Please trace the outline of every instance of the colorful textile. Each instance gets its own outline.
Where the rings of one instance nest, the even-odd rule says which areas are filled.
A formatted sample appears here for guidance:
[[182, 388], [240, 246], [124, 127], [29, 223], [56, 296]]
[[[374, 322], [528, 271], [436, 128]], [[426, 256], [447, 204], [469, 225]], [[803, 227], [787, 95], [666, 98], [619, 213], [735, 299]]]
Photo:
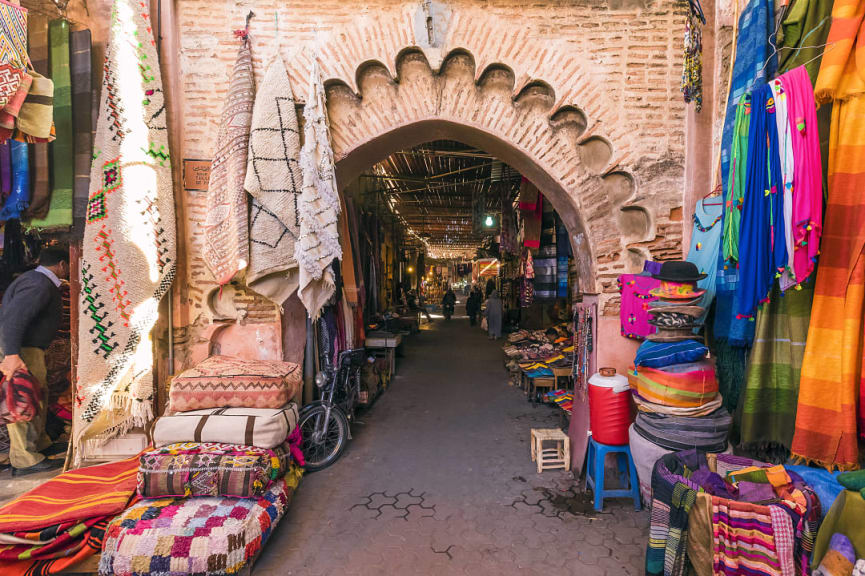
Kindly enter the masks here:
[[221, 117], [206, 198], [206, 217], [204, 235], [203, 259], [219, 285], [224, 285], [231, 281], [238, 272], [245, 269], [249, 262], [248, 208], [244, 182], [247, 169], [248, 149], [255, 90], [252, 58], [247, 33], [242, 32], [241, 43], [229, 80], [229, 87]]
[[852, 574], [856, 558], [856, 551], [849, 539], [843, 533], [834, 533], [831, 538], [828, 549], [819, 566], [813, 573], [814, 576], [847, 576]]
[[801, 290], [790, 290], [782, 297], [776, 284], [769, 303], [758, 313], [754, 346], [750, 355], [740, 411], [740, 441], [747, 450], [764, 460], [782, 462], [787, 460], [792, 442], [802, 363], [808, 331], [813, 293], [813, 284], [804, 284]]
[[789, 98], [788, 89], [779, 77], [769, 82], [776, 111], [775, 116], [776, 128], [778, 136], [778, 151], [780, 163], [781, 179], [779, 186], [783, 191], [783, 228], [787, 258], [787, 262], [779, 280], [783, 292], [795, 285], [794, 258], [793, 207], [793, 184], [795, 167], [792, 140], [791, 125], [789, 120], [788, 109]]
[[[792, 453], [802, 459], [845, 470], [858, 467], [857, 424], [857, 395], [862, 395], [862, 373], [863, 305], [865, 298], [865, 200], [861, 192], [865, 187], [865, 165], [861, 152], [865, 145], [865, 71], [861, 70], [861, 53], [865, 48], [865, 33], [859, 33], [865, 10], [865, 2], [854, 0], [836, 0], [833, 10], [833, 21], [828, 41], [833, 47], [825, 51], [815, 92], [818, 103], [833, 101], [830, 143], [828, 196], [821, 251], [821, 263], [817, 276], [809, 333], [802, 369], [795, 431]], [[859, 412], [859, 434], [865, 432], [865, 419]], [[860, 397], [860, 411], [865, 406]]]
[[832, 537], [836, 534], [842, 534], [850, 540], [859, 555], [865, 548], [865, 526], [862, 521], [865, 516], [865, 500], [862, 495], [856, 492], [846, 490], [840, 493], [820, 526], [815, 543], [811, 566], [816, 568], [824, 559], [828, 551]]
[[753, 0], [745, 4], [739, 17], [738, 34], [722, 138], [721, 163], [721, 170], [724, 191], [730, 190], [728, 179], [731, 160], [731, 148], [736, 108], [743, 95], [751, 91], [753, 87], [763, 82], [765, 78], [773, 76], [777, 67], [777, 58], [775, 53], [771, 52], [769, 42], [774, 38], [774, 0]]
[[727, 436], [732, 422], [732, 418], [727, 410], [721, 407], [711, 413], [700, 417], [680, 416], [639, 411], [634, 423], [635, 431], [648, 440], [657, 445], [668, 450], [684, 450], [692, 448], [707, 452], [721, 452], [727, 449]]
[[204, 576], [212, 576], [237, 573], [257, 556], [282, 518], [299, 483], [303, 470], [293, 466], [286, 477], [274, 483], [261, 498], [198, 497], [185, 499], [163, 498], [140, 501], [112, 521], [107, 530], [98, 572], [104, 576], [143, 576], [147, 575], [178, 576], [194, 573]]
[[642, 366], [654, 368], [661, 368], [675, 364], [695, 362], [706, 357], [709, 348], [695, 340], [685, 340], [678, 342], [663, 343], [646, 341], [641, 344], [634, 359], [634, 364], [638, 367]]
[[693, 215], [694, 223], [687, 260], [696, 265], [701, 274], [707, 275], [697, 283], [698, 288], [705, 290], [699, 304], [705, 311], [700, 318], [700, 324], [704, 320], [715, 295], [717, 271], [717, 264], [721, 241], [723, 208], [723, 202], [713, 199], [716, 203], [707, 205], [705, 198], [698, 201]]
[[33, 78], [30, 91], [22, 106], [18, 116], [18, 132], [15, 140], [29, 141], [45, 144], [56, 139], [56, 131], [53, 120], [54, 110], [54, 84], [52, 80], [34, 71], [30, 71]]
[[51, 171], [52, 181], [51, 198], [48, 211], [43, 219], [31, 219], [30, 226], [38, 229], [67, 228], [71, 226], [73, 217], [72, 211], [74, 178], [74, 139], [70, 61], [70, 25], [66, 20], [59, 19], [49, 22], [49, 32], [51, 79], [54, 85], [53, 108], [53, 119], [56, 131], [56, 138], [51, 145]]
[[261, 497], [274, 480], [282, 476], [288, 468], [291, 456], [288, 445], [284, 444], [271, 449], [216, 443], [204, 443], [186, 442], [150, 449], [141, 454], [137, 483], [138, 494], [145, 498], [172, 496], [180, 497], [195, 496], [226, 496], [240, 498]]
[[773, 529], [772, 517], [769, 507], [712, 496], [712, 521], [713, 527], [714, 573], [733, 576], [744, 574], [779, 576], [783, 574], [778, 550], [776, 546]]
[[184, 371], [172, 380], [169, 393], [169, 411], [174, 412], [223, 407], [282, 408], [293, 398], [301, 384], [302, 372], [297, 364], [274, 361], [246, 360], [229, 356], [212, 356], [192, 368]]
[[823, 175], [818, 124], [811, 81], [804, 67], [799, 67], [788, 72], [779, 78], [785, 87], [789, 112], [789, 124], [795, 168], [793, 183], [792, 230], [794, 249], [792, 257], [796, 283], [804, 281], [813, 272], [820, 249], [820, 240], [822, 233], [823, 203]]
[[225, 408], [196, 410], [161, 416], [155, 421], [151, 433], [154, 447], [160, 447], [176, 443], [191, 442], [205, 442], [231, 444], [271, 449], [282, 444], [296, 427], [298, 419], [298, 408], [293, 402], [280, 409], [242, 408]]
[[812, 83], [816, 81], [827, 38], [832, 22], [832, 8], [834, 0], [796, 0], [787, 10], [777, 36], [779, 71], [785, 72], [804, 65]]
[[[79, 447], [81, 439], [122, 433], [133, 426], [142, 426], [153, 418], [153, 346], [149, 335], [158, 317], [158, 306], [173, 281], [176, 269], [174, 198], [160, 70], [148, 10], [133, 0], [115, 0], [105, 59], [101, 99], [90, 177], [90, 190], [81, 260], [81, 311], [79, 327], [77, 406], [73, 423], [74, 444]], [[140, 75], [127, 73], [131, 69], [139, 69]]]
[[51, 479], [0, 508], [0, 533], [11, 533], [39, 531], [51, 526], [81, 522], [83, 518], [103, 517], [117, 514], [123, 510], [134, 493], [138, 461], [138, 456], [126, 460], [69, 471]]
[[659, 299], [650, 292], [660, 286], [660, 281], [646, 275], [622, 274], [617, 281], [621, 296], [620, 319], [620, 331], [623, 336], [636, 339], [643, 339], [647, 336], [656, 332], [656, 328], [649, 324], [649, 303]]
[[[73, 198], [73, 218], [76, 227], [82, 229], [86, 225], [87, 205], [89, 194], [89, 175], [92, 158], [92, 111], [93, 105], [92, 78], [91, 35], [90, 30], [78, 30], [71, 33], [71, 51], [70, 64], [72, 84], [72, 108], [74, 112], [74, 148], [75, 152]], [[43, 144], [35, 144], [35, 146], [46, 146]]]
[[628, 371], [628, 379], [632, 389], [647, 401], [668, 406], [690, 408], [699, 407], [714, 399], [718, 391], [714, 368], [710, 362], [704, 361], [685, 364], [679, 364], [657, 369], [648, 367], [632, 368]]
[[634, 393], [633, 396], [634, 401], [639, 411], [644, 412], [677, 416], [685, 416], [693, 418], [705, 416], [717, 411], [722, 405], [722, 398], [720, 394], [716, 395], [714, 399], [699, 407], [685, 408], [666, 406], [647, 401], [638, 394]]
[[779, 156], [777, 125], [775, 119], [776, 110], [770, 85], [762, 85], [752, 92], [752, 117], [750, 125], [746, 184], [740, 234], [740, 247], [739, 254], [736, 313], [737, 317], [749, 318], [755, 315], [757, 307], [767, 299], [776, 276], [783, 271], [787, 263], [787, 257], [783, 222], [783, 192]]
[[0, 7], [0, 62], [9, 62], [21, 69], [29, 62], [27, 42], [27, 29], [28, 23], [27, 10], [12, 2], [1, 2]]
[[44, 576], [55, 574], [67, 573], [83, 561], [92, 556], [101, 552], [105, 531], [110, 521], [111, 517], [105, 517], [92, 524], [84, 523], [84, 529], [79, 535], [76, 530], [80, 525], [72, 528], [67, 532], [78, 534], [74, 539], [70, 538], [68, 546], [57, 552], [55, 558], [49, 558], [29, 559], [13, 561], [0, 561], [0, 567], [5, 575], [14, 576]]
[[17, 118], [21, 108], [27, 96], [34, 78], [25, 71], [23, 71], [16, 91], [9, 98], [2, 110], [0, 110], [0, 128], [7, 130], [14, 130]]
[[11, 177], [11, 192], [0, 212], [0, 221], [15, 219], [20, 219], [29, 204], [30, 189], [29, 184], [29, 172], [28, 149], [27, 145], [16, 141], [9, 141], [10, 159], [9, 173]]
[[700, 112], [702, 108], [702, 34], [701, 23], [698, 16], [690, 9], [687, 20], [684, 41], [682, 84], [681, 89], [683, 93], [685, 103], [695, 102], [695, 112]]
[[519, 196], [519, 204], [521, 215], [523, 222], [523, 245], [528, 248], [533, 249], [540, 249], [541, 226], [543, 210], [543, 198], [536, 186], [524, 177], [521, 180]]
[[632, 423], [629, 429], [629, 444], [638, 478], [642, 499], [645, 506], [650, 507], [652, 503], [652, 491], [651, 486], [653, 470], [656, 462], [665, 455], [672, 453], [672, 451], [662, 448], [651, 442], [635, 431]]
[[318, 62], [313, 65], [310, 87], [304, 110], [304, 143], [301, 151], [300, 162], [303, 175], [303, 184], [298, 208], [300, 237], [295, 244], [295, 259], [299, 262], [300, 268], [298, 293], [311, 319], [316, 320], [320, 315], [322, 308], [335, 292], [335, 277], [331, 264], [334, 259], [342, 259], [342, 251], [339, 243], [338, 220], [340, 205], [335, 176], [333, 153], [331, 146], [325, 94]]
[[688, 572], [687, 549], [689, 512], [695, 503], [698, 486], [684, 477], [685, 468], [697, 469], [700, 456], [693, 451], [683, 453], [670, 453], [657, 460], [653, 469], [651, 482], [652, 492], [652, 502], [650, 518], [649, 539], [646, 556], [646, 576], [684, 576]]
[[299, 163], [300, 143], [299, 130], [292, 89], [282, 58], [278, 55], [268, 67], [253, 107], [245, 188], [252, 197], [250, 216], [250, 258], [247, 282], [250, 288], [281, 305], [298, 287], [297, 261], [294, 256], [295, 244], [299, 234], [298, 198], [301, 192], [302, 176]]

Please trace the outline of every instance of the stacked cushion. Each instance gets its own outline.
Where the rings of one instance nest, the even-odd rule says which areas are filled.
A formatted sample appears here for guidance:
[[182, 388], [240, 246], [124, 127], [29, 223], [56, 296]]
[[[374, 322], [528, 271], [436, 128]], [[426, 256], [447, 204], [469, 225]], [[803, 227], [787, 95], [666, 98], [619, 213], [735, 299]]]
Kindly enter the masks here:
[[696, 362], [670, 365], [662, 368], [641, 367], [630, 370], [628, 374], [630, 385], [642, 399], [665, 406], [684, 408], [699, 408], [714, 400], [718, 393], [718, 388], [714, 366], [706, 360]]
[[159, 447], [182, 442], [205, 442], [220, 443], [271, 449], [284, 443], [290, 433], [297, 427], [298, 411], [296, 404], [291, 403], [279, 409], [237, 408], [216, 408], [189, 411], [163, 416], [157, 419], [153, 425], [152, 434], [153, 446]]
[[248, 360], [229, 356], [212, 356], [194, 367], [183, 372], [172, 380], [169, 394], [170, 412], [177, 412], [220, 407], [281, 408], [292, 399], [301, 385], [302, 372], [297, 364], [273, 361]]
[[664, 367], [674, 364], [695, 362], [705, 358], [709, 348], [695, 340], [691, 339], [677, 342], [660, 342], [644, 341], [639, 348], [635, 357], [635, 366], [656, 367]]
[[708, 415], [701, 417], [673, 416], [642, 412], [637, 417], [634, 424], [634, 430], [643, 437], [661, 448], [673, 451], [679, 451], [693, 448], [708, 452], [720, 452], [725, 450], [727, 445], [727, 435], [732, 422], [732, 418], [727, 410], [722, 407]]

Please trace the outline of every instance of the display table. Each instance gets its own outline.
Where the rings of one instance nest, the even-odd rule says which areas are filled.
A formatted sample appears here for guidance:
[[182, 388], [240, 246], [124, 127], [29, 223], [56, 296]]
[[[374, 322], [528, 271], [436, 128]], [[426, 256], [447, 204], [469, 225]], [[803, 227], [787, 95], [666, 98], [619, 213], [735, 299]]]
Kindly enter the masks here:
[[395, 358], [396, 354], [396, 350], [402, 343], [403, 335], [383, 332], [372, 332], [367, 335], [365, 342], [365, 346], [367, 350], [380, 352], [387, 358], [390, 368], [391, 375], [396, 375], [396, 363]]

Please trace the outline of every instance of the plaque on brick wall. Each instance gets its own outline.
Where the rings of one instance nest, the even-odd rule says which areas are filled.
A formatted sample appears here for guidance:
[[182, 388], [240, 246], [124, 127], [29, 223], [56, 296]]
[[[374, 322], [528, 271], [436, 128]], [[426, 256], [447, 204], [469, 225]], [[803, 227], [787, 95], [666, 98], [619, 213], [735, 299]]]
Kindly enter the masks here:
[[183, 159], [183, 175], [184, 189], [188, 191], [207, 191], [209, 182], [211, 167], [211, 160], [189, 159]]

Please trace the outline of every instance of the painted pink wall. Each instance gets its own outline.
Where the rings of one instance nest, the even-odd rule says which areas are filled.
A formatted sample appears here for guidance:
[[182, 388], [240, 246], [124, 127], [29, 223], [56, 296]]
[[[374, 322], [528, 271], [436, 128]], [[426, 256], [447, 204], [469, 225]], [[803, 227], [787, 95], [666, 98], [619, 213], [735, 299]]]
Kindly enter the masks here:
[[640, 342], [626, 338], [620, 334], [620, 321], [618, 316], [599, 316], [598, 321], [598, 332], [596, 340], [598, 347], [597, 353], [598, 367], [614, 367], [618, 373], [624, 374], [633, 361]]

